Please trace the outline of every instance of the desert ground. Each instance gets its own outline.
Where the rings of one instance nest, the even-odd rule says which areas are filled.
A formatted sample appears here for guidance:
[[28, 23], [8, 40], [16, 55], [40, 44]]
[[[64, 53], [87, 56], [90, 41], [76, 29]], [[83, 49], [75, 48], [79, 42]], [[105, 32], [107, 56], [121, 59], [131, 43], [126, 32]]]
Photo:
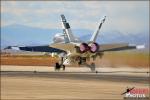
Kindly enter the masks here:
[[128, 86], [129, 88], [133, 87], [137, 88], [148, 89], [149, 87], [149, 69], [147, 68], [115, 68], [98, 68], [98, 73], [90, 72], [90, 70], [85, 67], [86, 68], [70, 67], [68, 68], [64, 71], [55, 72], [53, 68], [54, 67], [40, 66], [30, 66], [26, 67], [22, 66], [2, 65], [1, 68], [1, 99], [55, 99], [69, 99], [67, 100], [74, 99], [102, 99], [100, 100], [107, 99], [116, 99], [120, 100], [124, 98], [124, 95], [121, 95], [121, 93], [125, 92]]
[[[149, 89], [149, 73], [150, 69], [149, 68], [149, 57], [147, 53], [130, 53], [126, 52], [123, 54], [120, 52], [116, 53], [106, 53], [104, 57], [100, 60], [96, 59], [96, 69], [98, 73], [92, 72], [88, 68], [84, 67], [71, 66], [67, 67], [65, 71], [61, 71], [55, 72], [53, 66], [58, 60], [57, 58], [53, 58], [47, 55], [43, 56], [38, 56], [34, 55], [30, 56], [24, 55], [1, 55], [1, 100], [19, 99], [17, 100], [25, 99], [29, 100], [40, 99], [40, 100], [47, 99], [69, 99], [67, 100], [76, 99], [102, 99], [100, 100], [106, 99], [110, 99], [110, 100], [114, 99], [121, 100], [125, 96], [120, 94], [126, 91], [127, 87], [132, 88], [132, 87], [145, 89]], [[149, 97], [148, 93], [145, 95]]]
[[125, 92], [127, 87], [147, 88], [149, 88], [148, 82], [144, 84], [131, 82], [115, 82], [107, 81], [100, 79], [99, 81], [93, 80], [92, 81], [88, 80], [68, 79], [55, 78], [33, 77], [28, 77], [24, 76], [20, 77], [6, 76], [2, 76], [1, 81], [1, 99], [123, 99], [124, 96], [120, 94], [124, 92]]
[[138, 76], [133, 75], [113, 74], [108, 73], [110, 74], [105, 73], [105, 74], [101, 73], [97, 74], [93, 73], [82, 73], [84, 72], [76, 73], [55, 72], [43, 72], [25, 71], [3, 71], [1, 74], [1, 99], [53, 99], [69, 99], [67, 100], [74, 99], [123, 99], [124, 95], [121, 95], [121, 93], [125, 92], [127, 87], [131, 87], [148, 89], [149, 87], [148, 76], [150, 76], [146, 73], [142, 74], [142, 76], [141, 77], [140, 73], [132, 73], [135, 74], [139, 74]]
[[[126, 51], [128, 52], [116, 52], [104, 53], [104, 56], [100, 59], [99, 60], [99, 56], [96, 60], [97, 67], [104, 67], [102, 66], [108, 67], [106, 66], [113, 67], [127, 66], [134, 67], [142, 67], [149, 68], [149, 53], [147, 52], [130, 52]], [[58, 63], [58, 58], [56, 57], [52, 57], [48, 55], [42, 55], [44, 56], [40, 55], [9, 55], [3, 54], [5, 55], [1, 55], [1, 65], [16, 65], [33, 66], [51, 66], [55, 64], [57, 61]], [[77, 66], [78, 68], [78, 65], [74, 65], [72, 66]]]

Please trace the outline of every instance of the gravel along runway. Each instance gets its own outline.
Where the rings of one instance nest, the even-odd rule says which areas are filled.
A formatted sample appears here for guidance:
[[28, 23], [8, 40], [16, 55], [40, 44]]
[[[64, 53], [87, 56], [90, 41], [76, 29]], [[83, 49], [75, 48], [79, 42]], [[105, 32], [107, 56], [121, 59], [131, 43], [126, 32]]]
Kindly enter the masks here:
[[125, 95], [121, 95], [122, 93], [126, 91], [127, 87], [132, 87], [145, 89], [149, 88], [149, 72], [143, 71], [139, 72], [141, 71], [133, 70], [135, 71], [121, 70], [113, 69], [113, 71], [98, 71], [98, 73], [94, 73], [87, 71], [83, 72], [83, 71], [79, 72], [77, 70], [73, 72], [67, 71], [56, 72], [52, 71], [43, 71], [35, 70], [37, 71], [29, 70], [20, 70], [22, 71], [17, 70], [13, 70], [13, 71], [3, 68], [5, 66], [2, 66], [1, 75], [1, 99], [53, 99], [69, 99], [67, 100], [74, 99], [123, 99]]

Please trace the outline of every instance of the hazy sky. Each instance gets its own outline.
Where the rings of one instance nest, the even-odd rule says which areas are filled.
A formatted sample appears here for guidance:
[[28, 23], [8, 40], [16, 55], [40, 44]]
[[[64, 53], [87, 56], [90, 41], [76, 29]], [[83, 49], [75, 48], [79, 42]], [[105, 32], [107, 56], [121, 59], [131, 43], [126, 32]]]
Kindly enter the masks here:
[[126, 33], [149, 32], [149, 2], [147, 1], [61, 1], [63, 2], [57, 1], [2, 1], [1, 6], [1, 26], [5, 26], [14, 24], [18, 24], [36, 27], [47, 28], [47, 29], [54, 28], [56, 29], [61, 28], [60, 19], [60, 14], [64, 14], [69, 22], [70, 22], [71, 27], [75, 29], [80, 28], [95, 30], [96, 26], [99, 21], [103, 16], [107, 16], [106, 21], [102, 27], [102, 31], [106, 31], [117, 30]]

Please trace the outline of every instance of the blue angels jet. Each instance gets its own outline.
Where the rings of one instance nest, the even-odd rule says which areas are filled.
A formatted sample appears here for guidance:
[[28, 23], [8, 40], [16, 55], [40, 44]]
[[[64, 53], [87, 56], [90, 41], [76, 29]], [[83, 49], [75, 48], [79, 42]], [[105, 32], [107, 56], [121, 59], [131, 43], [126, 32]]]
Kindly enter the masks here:
[[[62, 34], [56, 34], [53, 39], [53, 43], [49, 45], [39, 46], [10, 46], [6, 48], [8, 49], [12, 49], [28, 51], [39, 52], [45, 52], [56, 53], [56, 52], [60, 55], [59, 57], [61, 58], [59, 64], [62, 66], [74, 63], [78, 63], [79, 65], [83, 65], [89, 67], [93, 72], [95, 69], [95, 64], [94, 62], [97, 57], [101, 57], [100, 58], [103, 56], [104, 52], [115, 51], [127, 50], [132, 49], [137, 49], [144, 48], [144, 46], [142, 45], [130, 45], [127, 43], [106, 44], [98, 44], [96, 41], [96, 39], [102, 26], [106, 19], [106, 15], [102, 20], [101, 19], [96, 30], [93, 34], [91, 38], [88, 42], [85, 42], [75, 37], [71, 30], [71, 28], [64, 15], [61, 15], [61, 20], [63, 32]], [[90, 58], [94, 59], [92, 60], [94, 61], [90, 64], [88, 64]]]

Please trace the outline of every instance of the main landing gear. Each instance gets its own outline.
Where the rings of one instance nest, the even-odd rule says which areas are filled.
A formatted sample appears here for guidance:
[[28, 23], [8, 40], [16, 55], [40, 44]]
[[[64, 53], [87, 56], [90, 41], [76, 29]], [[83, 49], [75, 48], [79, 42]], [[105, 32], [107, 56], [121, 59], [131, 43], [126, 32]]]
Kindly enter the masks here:
[[96, 67], [95, 64], [96, 63], [92, 63], [90, 64], [86, 63], [86, 57], [79, 57], [79, 60], [78, 65], [84, 65], [89, 68], [90, 68], [91, 71], [94, 72]]
[[62, 67], [63, 70], [65, 70], [65, 65], [63, 65], [63, 58], [64, 60], [63, 56], [61, 59], [61, 63], [59, 65], [58, 61], [55, 66], [55, 71], [59, 71]]

